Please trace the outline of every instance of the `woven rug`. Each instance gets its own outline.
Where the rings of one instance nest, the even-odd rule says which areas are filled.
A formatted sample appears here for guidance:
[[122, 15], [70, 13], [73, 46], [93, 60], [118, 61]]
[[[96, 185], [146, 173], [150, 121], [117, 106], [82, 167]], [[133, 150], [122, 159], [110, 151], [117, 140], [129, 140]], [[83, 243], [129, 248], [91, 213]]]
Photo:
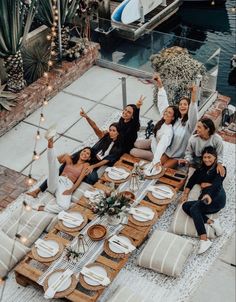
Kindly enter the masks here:
[[[147, 269], [141, 268], [136, 265], [136, 261], [138, 256], [144, 247], [146, 243], [133, 253], [126, 265], [120, 272], [112, 283], [99, 300], [99, 302], [105, 302], [111, 296], [118, 286], [122, 285], [129, 286], [133, 291], [145, 296], [147, 302], [179, 302], [188, 301], [189, 296], [196, 290], [202, 279], [220, 253], [224, 244], [228, 241], [235, 229], [235, 145], [224, 142], [224, 162], [228, 170], [224, 185], [227, 195], [227, 202], [226, 207], [220, 212], [220, 220], [225, 233], [222, 236], [215, 239], [211, 249], [203, 255], [196, 255], [198, 239], [189, 238], [195, 245], [195, 250], [189, 258], [180, 277], [176, 278], [166, 276]], [[24, 288], [16, 283], [13, 272], [11, 272], [5, 286], [3, 301], [10, 302], [35, 302], [48, 301], [43, 298], [43, 292], [31, 286]], [[176, 207], [176, 203], [170, 205], [154, 227], [153, 226], [152, 232], [156, 229], [167, 231], [169, 227]], [[0, 213], [0, 226], [11, 214], [14, 209], [20, 206], [23, 199], [22, 194], [12, 205], [7, 208], [4, 212]], [[106, 124], [104, 128], [109, 125], [111, 121], [116, 120], [114, 115]], [[93, 143], [95, 138], [91, 138], [89, 143]], [[61, 301], [56, 299], [53, 301]]]

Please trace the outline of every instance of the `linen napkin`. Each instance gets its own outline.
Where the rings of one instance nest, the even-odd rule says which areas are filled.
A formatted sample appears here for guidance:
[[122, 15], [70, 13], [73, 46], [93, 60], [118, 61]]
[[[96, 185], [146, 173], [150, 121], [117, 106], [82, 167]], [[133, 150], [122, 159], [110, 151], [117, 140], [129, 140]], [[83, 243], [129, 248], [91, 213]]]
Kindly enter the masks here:
[[138, 217], [145, 219], [146, 221], [151, 220], [152, 220], [154, 216], [154, 212], [153, 211], [151, 212], [143, 210], [145, 209], [135, 208], [131, 208], [129, 211], [129, 213]]
[[174, 194], [173, 192], [167, 191], [169, 189], [159, 188], [156, 186], [150, 186], [149, 185], [148, 190], [152, 192], [155, 197], [155, 193], [164, 198], [172, 198]]
[[93, 191], [87, 190], [84, 192], [84, 196], [90, 200], [90, 201], [95, 202], [95, 203], [100, 201], [101, 198], [100, 197], [105, 194], [104, 193], [102, 190], [95, 190]]
[[108, 241], [113, 244], [121, 250], [121, 252], [127, 254], [135, 250], [137, 248], [134, 245], [129, 242], [128, 242], [121, 237], [116, 235], [113, 235]]
[[92, 280], [97, 282], [102, 285], [105, 286], [109, 285], [111, 281], [110, 280], [107, 276], [105, 276], [93, 271], [92, 269], [85, 267], [83, 267], [81, 271], [81, 275], [82, 274]]
[[45, 240], [43, 240], [39, 238], [35, 243], [35, 247], [39, 250], [40, 250], [46, 253], [50, 256], [55, 256], [59, 249], [60, 248], [51, 246], [49, 242]]
[[50, 285], [44, 294], [44, 298], [46, 299], [50, 299], [54, 297], [55, 294], [62, 285], [70, 278], [73, 273], [73, 271], [69, 269], [68, 269], [61, 274], [63, 275], [61, 275], [57, 278], [54, 283]]
[[84, 220], [84, 218], [82, 217], [76, 217], [72, 214], [68, 212], [63, 211], [58, 214], [58, 219], [62, 220], [66, 222], [67, 222], [75, 227], [81, 225], [81, 224]]
[[108, 176], [112, 178], [112, 177], [116, 178], [123, 179], [127, 178], [130, 174], [130, 173], [121, 168], [115, 167], [107, 167], [105, 171], [108, 172]]

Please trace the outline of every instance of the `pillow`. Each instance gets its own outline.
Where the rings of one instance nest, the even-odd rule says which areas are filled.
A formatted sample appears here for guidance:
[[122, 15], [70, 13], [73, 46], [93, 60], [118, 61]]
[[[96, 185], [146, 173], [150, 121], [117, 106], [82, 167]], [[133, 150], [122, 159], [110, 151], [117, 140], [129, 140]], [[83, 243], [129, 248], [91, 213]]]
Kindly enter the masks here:
[[[192, 218], [185, 213], [182, 208], [182, 204], [179, 204], [174, 214], [172, 222], [168, 231], [179, 235], [184, 235], [192, 237], [199, 237], [196, 230], [194, 223]], [[207, 233], [207, 238], [212, 239], [216, 238], [213, 228], [206, 224], [205, 225]], [[217, 212], [216, 214], [211, 214], [207, 216], [211, 219], [214, 219], [218, 217], [218, 216]]]
[[54, 215], [46, 212], [33, 210], [27, 211], [24, 206], [20, 208], [15, 210], [7, 221], [3, 224], [2, 229], [10, 238], [14, 239], [16, 234], [18, 234], [23, 237], [27, 239], [23, 244], [29, 247], [38, 239], [41, 234], [53, 219]]
[[[14, 240], [7, 236], [4, 232], [0, 230], [0, 252], [1, 250], [0, 257], [0, 276], [1, 278], [7, 275], [8, 271], [9, 271], [14, 267], [16, 263], [22, 259], [22, 258], [31, 250], [26, 247], [20, 243]], [[12, 253], [12, 258], [11, 256]]]
[[93, 187], [93, 186], [87, 183], [83, 182], [82, 182], [78, 188], [76, 189], [72, 195], [72, 202], [76, 202], [75, 203], [79, 201], [79, 199], [83, 196], [85, 191], [88, 190], [92, 189]]
[[193, 245], [190, 241], [174, 234], [158, 230], [153, 233], [147, 244], [140, 255], [138, 259], [138, 265], [170, 276], [176, 277], [180, 275], [183, 269], [184, 264], [192, 251]]
[[111, 298], [106, 301], [107, 302], [120, 302], [124, 301], [135, 302], [144, 302], [143, 296], [142, 298], [139, 293], [135, 293], [130, 289], [124, 286], [119, 286]]
[[195, 184], [189, 193], [188, 199], [189, 201], [198, 200], [199, 197], [201, 193], [201, 189], [200, 185], [196, 184]]

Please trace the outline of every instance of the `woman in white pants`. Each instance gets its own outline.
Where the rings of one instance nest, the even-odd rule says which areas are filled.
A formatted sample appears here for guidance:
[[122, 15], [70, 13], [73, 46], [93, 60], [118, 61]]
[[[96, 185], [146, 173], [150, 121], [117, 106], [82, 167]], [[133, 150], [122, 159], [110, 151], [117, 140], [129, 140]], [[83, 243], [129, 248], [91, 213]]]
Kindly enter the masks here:
[[[79, 154], [77, 163], [73, 164], [71, 158], [63, 156], [57, 158], [54, 151], [53, 144], [53, 137], [48, 137], [48, 163], [49, 167], [48, 186], [48, 191], [53, 194], [54, 194], [56, 198], [56, 202], [51, 202], [44, 206], [40, 206], [39, 210], [44, 210], [50, 212], [57, 213], [63, 210], [69, 209], [71, 202], [71, 196], [73, 192], [77, 189], [86, 175], [85, 172], [89, 165], [89, 161], [91, 158], [91, 148], [86, 147], [81, 150]], [[59, 175], [59, 167], [61, 163], [66, 163], [65, 167], [61, 175]]]

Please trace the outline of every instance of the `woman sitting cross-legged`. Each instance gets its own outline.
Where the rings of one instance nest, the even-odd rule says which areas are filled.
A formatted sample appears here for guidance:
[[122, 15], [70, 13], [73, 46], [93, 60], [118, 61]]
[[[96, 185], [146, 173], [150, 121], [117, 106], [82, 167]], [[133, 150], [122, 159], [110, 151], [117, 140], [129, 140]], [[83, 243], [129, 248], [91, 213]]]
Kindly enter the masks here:
[[[51, 202], [44, 206], [40, 206], [38, 210], [44, 210], [49, 212], [58, 213], [63, 210], [69, 209], [71, 202], [71, 195], [77, 188], [85, 177], [86, 175], [86, 170], [89, 166], [89, 162], [92, 152], [90, 147], [86, 147], [79, 151], [78, 158], [77, 162], [75, 164], [67, 157], [62, 157], [58, 159], [55, 154], [53, 144], [53, 136], [50, 135], [50, 130], [46, 134], [48, 141], [48, 149], [47, 153], [48, 157], [49, 172], [48, 179], [48, 191], [53, 194], [55, 194], [56, 202]], [[65, 166], [63, 172], [59, 177], [59, 164], [65, 162]]]
[[163, 165], [162, 159], [164, 154], [171, 143], [173, 136], [173, 128], [172, 126], [175, 122], [179, 115], [178, 108], [175, 106], [168, 106], [164, 111], [161, 119], [154, 127], [153, 132], [154, 136], [150, 139], [144, 139], [135, 141], [134, 148], [129, 152], [132, 156], [148, 160], [148, 161], [152, 161], [151, 170], [155, 165], [157, 169], [162, 163]]
[[[202, 155], [202, 166], [196, 170], [190, 178], [187, 184], [183, 193], [182, 200], [183, 204], [182, 207], [185, 213], [189, 215], [193, 220], [197, 231], [200, 238], [200, 245], [199, 249], [198, 254], [204, 253], [212, 244], [212, 243], [207, 237], [205, 226], [205, 223], [209, 224], [214, 230], [216, 235], [219, 236], [223, 233], [218, 219], [213, 220], [208, 218], [207, 214], [211, 214], [219, 212], [225, 206], [226, 200], [226, 195], [223, 186], [223, 181], [225, 176], [222, 177], [217, 171], [217, 154], [216, 149], [211, 146], [208, 146], [203, 150]], [[189, 193], [195, 184], [199, 184], [201, 187], [201, 193], [198, 200], [192, 201], [187, 201]], [[225, 171], [225, 167], [223, 167]]]
[[[162, 162], [165, 167], [174, 168], [178, 163], [178, 159], [183, 158], [185, 153], [189, 138], [195, 129], [198, 119], [197, 94], [197, 86], [193, 85], [191, 89], [191, 100], [187, 97], [182, 97], [178, 103], [179, 116], [173, 126], [173, 137], [172, 141], [170, 145], [165, 152], [162, 158]], [[160, 76], [158, 74], [154, 74], [153, 79], [158, 88], [158, 102], [157, 104], [160, 112], [163, 112], [169, 105], [167, 95], [162, 83]]]

